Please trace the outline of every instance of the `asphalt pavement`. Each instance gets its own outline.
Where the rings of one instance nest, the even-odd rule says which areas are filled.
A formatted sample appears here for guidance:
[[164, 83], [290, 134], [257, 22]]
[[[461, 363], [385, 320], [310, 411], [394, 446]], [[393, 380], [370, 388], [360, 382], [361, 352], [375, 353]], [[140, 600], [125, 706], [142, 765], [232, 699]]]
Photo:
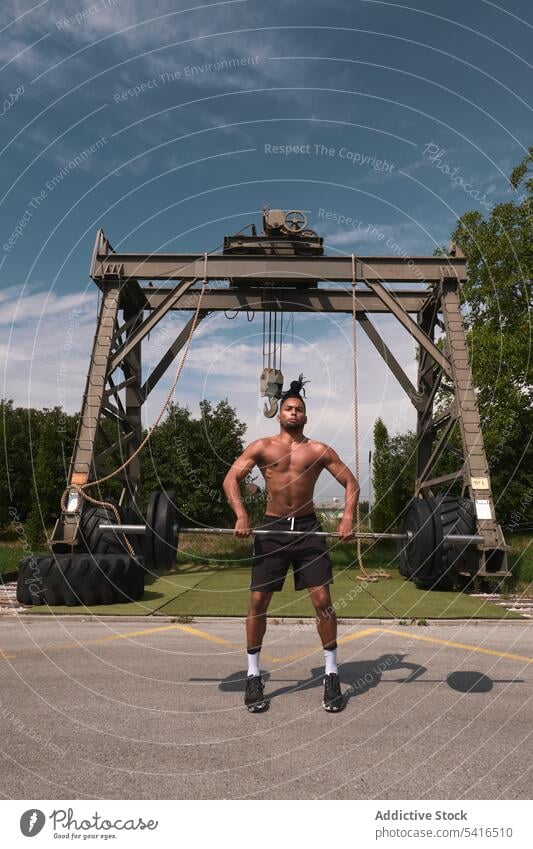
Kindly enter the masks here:
[[533, 629], [527, 621], [412, 625], [372, 622], [344, 622], [339, 629], [339, 672], [347, 696], [345, 711], [335, 715], [322, 710], [322, 653], [313, 622], [270, 622], [261, 658], [271, 708], [263, 714], [250, 714], [243, 706], [245, 667], [243, 620], [196, 619], [190, 622], [145, 619], [12, 616], [0, 622], [0, 714], [2, 725], [0, 767], [2, 796], [13, 799], [322, 799], [527, 799], [530, 795]]

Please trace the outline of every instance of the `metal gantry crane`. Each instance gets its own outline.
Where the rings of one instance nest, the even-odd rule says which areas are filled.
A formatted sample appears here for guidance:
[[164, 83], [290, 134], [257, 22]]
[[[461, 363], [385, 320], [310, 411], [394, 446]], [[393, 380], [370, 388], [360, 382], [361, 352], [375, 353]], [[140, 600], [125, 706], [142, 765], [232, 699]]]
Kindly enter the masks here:
[[[410, 399], [417, 413], [416, 481], [414, 497], [429, 499], [457, 480], [461, 483], [461, 494], [474, 504], [478, 535], [484, 539], [477, 547], [477, 575], [508, 575], [506, 542], [496, 516], [459, 299], [459, 285], [466, 280], [466, 260], [458, 247], [452, 244], [448, 256], [360, 256], [355, 258], [324, 255], [323, 239], [307, 227], [306, 215], [299, 212], [264, 209], [263, 231], [259, 236], [253, 224], [250, 235], [225, 236], [222, 253], [194, 254], [115, 252], [101, 229], [97, 233], [89, 272], [102, 296], [67, 485], [72, 493], [56, 524], [49, 546], [55, 554], [75, 552], [83, 502], [75, 488], [99, 477], [103, 457], [116, 457], [117, 465], [137, 450], [142, 438], [142, 406], [183, 347], [191, 332], [192, 316], [148, 375], [142, 376], [142, 341], [171, 311], [195, 313], [200, 292], [199, 281], [208, 281], [198, 317], [199, 322], [212, 312], [243, 311], [278, 313], [352, 313], [352, 289], [355, 269], [356, 295], [356, 319]], [[418, 345], [418, 384], [413, 384], [371, 320], [371, 314], [392, 314]], [[136, 505], [140, 494], [140, 464], [138, 455], [122, 472], [122, 505]], [[441, 453], [449, 448], [457, 455], [457, 470], [435, 478], [433, 470]], [[115, 422], [117, 438], [98, 451], [95, 444], [105, 418]], [[445, 409], [436, 414], [434, 406], [438, 390], [450, 399]], [[461, 451], [449, 444], [456, 423], [460, 431]], [[442, 335], [443, 345], [436, 344], [437, 327]], [[153, 286], [152, 281], [164, 281], [164, 285]]]

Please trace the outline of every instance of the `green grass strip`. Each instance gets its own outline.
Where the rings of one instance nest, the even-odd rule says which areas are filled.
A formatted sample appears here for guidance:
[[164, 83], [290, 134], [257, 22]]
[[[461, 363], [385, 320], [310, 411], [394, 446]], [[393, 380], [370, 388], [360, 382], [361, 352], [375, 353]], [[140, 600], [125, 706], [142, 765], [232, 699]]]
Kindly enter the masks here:
[[73, 614], [78, 615], [88, 614], [101, 616], [110, 615], [152, 615], [162, 606], [177, 599], [180, 595], [185, 594], [192, 588], [203, 582], [208, 575], [202, 574], [173, 571], [163, 575], [149, 576], [145, 579], [145, 591], [142, 600], [123, 604], [99, 605], [88, 607], [83, 605], [75, 606], [48, 606], [44, 605], [28, 608], [26, 612], [32, 614]]
[[[411, 583], [400, 577], [395, 577], [368, 584], [366, 592], [360, 582], [354, 582], [353, 573], [336, 572], [331, 592], [338, 618], [393, 618], [388, 608], [397, 619], [442, 619], [471, 618], [488, 619], [521, 618], [518, 614], [462, 593], [420, 591]], [[157, 611], [159, 615], [216, 616], [245, 616], [247, 611], [249, 596], [249, 570], [239, 569], [210, 575], [199, 585], [192, 587], [190, 591], [171, 600]], [[306, 617], [315, 615], [307, 592], [294, 592], [291, 575], [288, 575], [283, 592], [274, 594], [269, 611], [271, 617]]]

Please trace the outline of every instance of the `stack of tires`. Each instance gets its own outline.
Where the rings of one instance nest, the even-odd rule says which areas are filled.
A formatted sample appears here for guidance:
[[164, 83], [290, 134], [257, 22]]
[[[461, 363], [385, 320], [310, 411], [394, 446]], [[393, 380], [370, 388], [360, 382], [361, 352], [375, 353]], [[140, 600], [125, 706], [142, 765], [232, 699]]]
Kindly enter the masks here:
[[460, 576], [472, 576], [476, 574], [478, 565], [478, 554], [474, 546], [446, 540], [447, 535], [472, 535], [476, 533], [476, 519], [474, 503], [468, 499], [451, 495], [444, 495], [426, 499], [413, 498], [406, 508], [400, 526], [400, 533], [411, 533], [410, 539], [399, 544], [399, 570], [401, 575], [413, 581], [418, 588], [434, 590], [454, 590]]
[[[144, 591], [144, 569], [140, 539], [133, 535], [128, 538], [133, 554], [129, 550], [124, 535], [111, 531], [103, 531], [98, 527], [102, 523], [116, 523], [116, 517], [113, 511], [101, 506], [86, 505], [80, 520], [77, 550], [72, 554], [54, 554], [44, 557], [27, 557], [20, 561], [17, 586], [17, 600], [24, 605], [72, 606], [126, 603], [142, 598]], [[118, 507], [121, 523], [135, 523], [140, 521], [133, 510]]]

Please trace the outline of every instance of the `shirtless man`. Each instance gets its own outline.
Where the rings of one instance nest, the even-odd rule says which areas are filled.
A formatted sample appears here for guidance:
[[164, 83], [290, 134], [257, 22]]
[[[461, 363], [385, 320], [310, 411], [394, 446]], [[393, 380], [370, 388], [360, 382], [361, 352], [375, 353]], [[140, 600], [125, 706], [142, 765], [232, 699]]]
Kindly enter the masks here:
[[316, 613], [317, 630], [324, 649], [325, 669], [323, 707], [330, 712], [338, 712], [344, 708], [344, 699], [341, 692], [336, 659], [337, 620], [331, 601], [329, 586], [333, 581], [331, 564], [323, 536], [290, 537], [282, 532], [289, 530], [312, 531], [322, 530], [313, 508], [314, 487], [322, 470], [327, 469], [346, 489], [344, 513], [337, 531], [342, 541], [353, 539], [353, 516], [359, 495], [359, 486], [354, 476], [331, 447], [304, 436], [303, 430], [307, 421], [305, 404], [300, 394], [302, 386], [301, 380], [291, 382], [291, 389], [283, 395], [277, 419], [280, 425], [279, 435], [260, 439], [250, 444], [229, 470], [223, 485], [227, 499], [236, 516], [235, 533], [236, 537], [248, 537], [251, 532], [249, 518], [243, 504], [239, 484], [257, 465], [265, 478], [268, 508], [260, 527], [276, 532], [269, 535], [257, 535], [254, 539], [250, 605], [246, 623], [248, 668], [245, 698], [245, 704], [252, 713], [267, 709], [259, 666], [259, 658], [267, 622], [266, 615], [273, 593], [281, 591], [291, 562], [293, 566], [295, 590], [307, 589]]

